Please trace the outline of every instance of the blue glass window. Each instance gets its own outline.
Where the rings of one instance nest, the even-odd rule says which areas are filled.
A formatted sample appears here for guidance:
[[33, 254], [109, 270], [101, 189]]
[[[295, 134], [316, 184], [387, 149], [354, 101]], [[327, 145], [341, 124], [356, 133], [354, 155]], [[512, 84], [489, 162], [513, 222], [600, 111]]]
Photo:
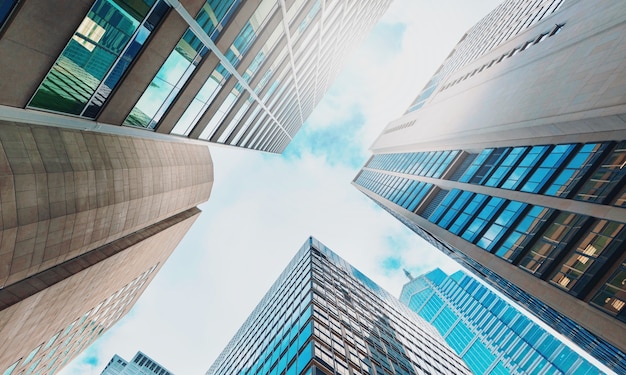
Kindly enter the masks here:
[[538, 193], [566, 159], [575, 146], [570, 144], [556, 145], [548, 154], [538, 167], [532, 172], [520, 190], [526, 192]]
[[[168, 57], [125, 120], [124, 125], [134, 126], [154, 129], [177, 95], [208, 51], [208, 49], [190, 29], [188, 29]], [[235, 7], [242, 0], [208, 0], [203, 6], [195, 19], [214, 42], [223, 28], [229, 20]]]
[[0, 29], [3, 27], [5, 22], [6, 22], [18, 0], [10, 0], [6, 1], [2, 1], [0, 4]]
[[28, 106], [41, 109], [95, 118], [103, 104], [137, 55], [150, 34], [170, 7], [162, 1], [149, 0], [131, 1], [98, 0], [94, 4], [35, 93]]
[[518, 165], [510, 174], [502, 184], [502, 188], [514, 190], [518, 188], [519, 184], [523, 181], [531, 170], [536, 166], [538, 162], [548, 149], [548, 146], [533, 146], [523, 158]]
[[[455, 204], [454, 209], [449, 212], [455, 216], [446, 217], [445, 220], [454, 220], [449, 227], [449, 231], [455, 234], [459, 235], [469, 222], [474, 219], [476, 212], [482, 207], [483, 203], [487, 200], [487, 196], [482, 194], [475, 194], [468, 192], [464, 192], [458, 200], [458, 205]], [[467, 199], [469, 202], [464, 209], [463, 205]], [[458, 216], [455, 211], [459, 211]], [[443, 219], [441, 223], [445, 223]]]
[[608, 157], [602, 163], [576, 194], [574, 199], [584, 201], [602, 203], [618, 184], [623, 180], [626, 175], [626, 141], [618, 144]]
[[460, 213], [465, 213], [468, 211], [464, 208], [468, 201], [473, 197], [474, 193], [462, 191], [456, 200], [450, 203], [450, 204], [444, 215], [439, 222], [438, 225], [443, 228], [448, 228]]
[[528, 243], [542, 227], [545, 223], [548, 217], [552, 214], [553, 210], [540, 206], [533, 206], [524, 216], [524, 217], [498, 248], [495, 254], [500, 257], [509, 261], [513, 261], [517, 256], [525, 247]]
[[475, 242], [475, 241], [480, 233], [485, 227], [491, 219], [505, 202], [505, 200], [501, 198], [495, 197], [491, 197], [479, 213], [470, 223], [461, 236], [463, 238], [470, 242]]
[[606, 144], [597, 144], [586, 144], [582, 146], [565, 166], [545, 192], [545, 194], [560, 197], [566, 197], [577, 184], [606, 148]]
[[507, 204], [507, 205], [485, 232], [476, 244], [480, 247], [486, 250], [491, 251], [500, 238], [504, 235], [506, 231], [510, 228], [513, 223], [527, 206], [526, 204], [520, 202], [512, 201]]
[[496, 168], [489, 178], [485, 183], [486, 186], [491, 186], [495, 187], [499, 185], [502, 181], [508, 174], [511, 169], [515, 166], [522, 157], [528, 148], [526, 147], [517, 147], [512, 149], [511, 149], [500, 165]]

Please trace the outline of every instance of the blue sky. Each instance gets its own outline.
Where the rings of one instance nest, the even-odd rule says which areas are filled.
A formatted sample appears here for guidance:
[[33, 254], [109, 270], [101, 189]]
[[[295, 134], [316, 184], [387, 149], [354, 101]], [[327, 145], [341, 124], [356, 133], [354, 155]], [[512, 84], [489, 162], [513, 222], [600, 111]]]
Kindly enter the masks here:
[[396, 0], [381, 21], [360, 47], [353, 52], [343, 71], [283, 155], [273, 155], [215, 145], [210, 146], [215, 166], [215, 181], [211, 198], [201, 208], [204, 212], [130, 313], [93, 345], [63, 370], [62, 374], [99, 374], [112, 356], [116, 353], [129, 360], [139, 349], [176, 374], [203, 374], [309, 235], [314, 236], [392, 294], [398, 295], [406, 280], [402, 267], [417, 275], [438, 266], [452, 272], [458, 267], [352, 187], [350, 183], [370, 154], [368, 148], [385, 125], [402, 114], [466, 30], [498, 4], [499, 0]]

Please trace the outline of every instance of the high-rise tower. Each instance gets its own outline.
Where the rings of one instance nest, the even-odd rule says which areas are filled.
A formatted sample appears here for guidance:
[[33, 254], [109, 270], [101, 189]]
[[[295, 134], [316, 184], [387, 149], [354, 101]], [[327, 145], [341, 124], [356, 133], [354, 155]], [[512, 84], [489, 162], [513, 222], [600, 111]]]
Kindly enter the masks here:
[[314, 238], [309, 238], [258, 305], [208, 371], [207, 375], [228, 374], [303, 374], [323, 375], [338, 374], [346, 375], [353, 374], [470, 374], [464, 363], [448, 346], [436, 330], [404, 305]]
[[405, 284], [401, 292], [400, 301], [408, 306], [435, 327], [440, 332], [456, 353], [460, 355], [474, 374], [526, 374], [535, 373], [558, 374], [600, 374], [602, 371], [572, 349], [565, 343], [528, 317], [471, 276], [459, 271], [449, 276], [438, 268], [428, 273], [417, 277]]
[[577, 0], [507, 0], [468, 31], [403, 116], [387, 125], [372, 147], [373, 155], [353, 182], [356, 187], [420, 235], [464, 265], [606, 364], [619, 372], [626, 372], [626, 257], [623, 241], [626, 237], [626, 77], [623, 73], [626, 62], [626, 2], [591, 3]]
[[[387, 8], [390, 1], [360, 0], [333, 2], [322, 0], [291, 1], [279, 0], [97, 0], [83, 1], [11, 0], [3, 2], [0, 10], [0, 105], [62, 114], [107, 124], [128, 126], [156, 132], [277, 153], [282, 152], [332, 83], [348, 53], [365, 35]], [[12, 115], [25, 116], [18, 111], [11, 111]]]

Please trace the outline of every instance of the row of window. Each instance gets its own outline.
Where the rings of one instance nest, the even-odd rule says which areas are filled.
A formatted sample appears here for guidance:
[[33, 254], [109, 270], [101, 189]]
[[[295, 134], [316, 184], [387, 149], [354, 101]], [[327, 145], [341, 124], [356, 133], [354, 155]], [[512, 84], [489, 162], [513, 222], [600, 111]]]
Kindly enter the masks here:
[[517, 53], [525, 51], [531, 47], [536, 45], [550, 37], [560, 32], [565, 24], [559, 24], [561, 25], [556, 25], [549, 31], [544, 32], [514, 48], [511, 50], [506, 52], [499, 57], [494, 59], [489, 62], [458, 78], [444, 85], [441, 90], [441, 92], [461, 82], [498, 64], [504, 60], [516, 55]]
[[614, 142], [488, 148], [477, 154], [454, 151], [442, 151], [375, 155], [365, 167], [369, 168], [436, 178], [448, 175], [450, 180], [486, 186], [552, 196], [602, 204], [610, 204], [626, 208], [626, 140], [618, 143]]
[[431, 191], [433, 185], [426, 183], [399, 177], [393, 176], [371, 171], [363, 171], [355, 181], [356, 183], [394, 203], [395, 203], [408, 210], [414, 212], [427, 194]]
[[2, 375], [10, 375], [18, 372], [25, 375], [33, 373], [53, 375], [69, 361], [101, 335], [129, 309], [131, 304], [138, 296], [149, 277], [159, 265], [155, 264], [136, 278], [78, 319], [74, 321], [63, 330], [52, 336], [45, 344], [41, 344], [30, 352], [28, 356], [15, 362], [4, 371]]
[[[601, 362], [618, 373], [626, 373], [626, 354], [602, 338], [595, 335], [567, 317], [563, 315], [501, 276], [461, 252], [441, 241], [406, 217], [390, 209], [380, 203], [379, 206], [384, 209], [399, 220], [409, 228], [444, 253], [456, 259], [470, 269], [475, 270], [476, 274], [482, 275], [486, 281], [506, 295], [519, 303], [559, 333], [570, 339]], [[612, 284], [620, 284], [626, 275], [617, 271], [608, 280], [615, 280]]]
[[[482, 361], [479, 356], [468, 358], [477, 362], [473, 364], [467, 363], [475, 373], [481, 373], [493, 366], [497, 369], [495, 373], [508, 373], [512, 370], [524, 373], [537, 373], [541, 371], [549, 373], [565, 373], [598, 374], [599, 370], [539, 326], [533, 323], [518, 311], [503, 301], [477, 281], [460, 271], [449, 277], [438, 269], [417, 279], [419, 286], [404, 297], [418, 313], [436, 326], [453, 348], [458, 348], [457, 352], [461, 353], [467, 345], [477, 345], [476, 355], [482, 354]], [[453, 329], [449, 330], [450, 324], [443, 327], [438, 326], [438, 322], [447, 312], [453, 319], [459, 319]], [[497, 355], [500, 355], [499, 365], [492, 364]], [[472, 341], [474, 336], [480, 337], [480, 341]], [[458, 313], [458, 318], [453, 313], [450, 309]]]

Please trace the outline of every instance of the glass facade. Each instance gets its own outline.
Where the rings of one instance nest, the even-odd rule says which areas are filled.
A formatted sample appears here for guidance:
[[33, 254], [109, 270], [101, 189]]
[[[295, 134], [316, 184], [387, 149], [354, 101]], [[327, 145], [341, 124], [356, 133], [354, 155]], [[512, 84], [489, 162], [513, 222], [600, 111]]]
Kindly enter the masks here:
[[[47, 62], [39, 69], [49, 69], [46, 75], [36, 74], [28, 78], [40, 85], [24, 94], [20, 104], [10, 106], [48, 111], [111, 125], [126, 126], [144, 130], [276, 153], [284, 150], [319, 102], [342, 67], [342, 63], [387, 9], [392, 0], [370, 0], [326, 3], [321, 0], [277, 1], [208, 0], [193, 2], [178, 2], [171, 8], [167, 0], [94, 0], [89, 12], [77, 9], [71, 16], [83, 19], [76, 30], [65, 30], [48, 43], [45, 51], [27, 46], [47, 56], [58, 56], [55, 62]], [[17, 1], [5, 1], [0, 3], [0, 29], [7, 25]]]
[[440, 335], [413, 312], [318, 241], [310, 237], [206, 374], [292, 374], [321, 375], [342, 374], [470, 374], [469, 370], [444, 342]]
[[29, 103], [29, 107], [91, 118], [95, 118], [105, 102], [141, 50], [147, 39], [169, 9], [168, 5], [164, 1], [148, 0], [137, 1], [119, 0], [98, 0], [94, 4], [41, 84]]
[[535, 323], [476, 280], [460, 271], [449, 276], [439, 269], [413, 279], [403, 287], [400, 300], [433, 325], [467, 364], [474, 374], [601, 374], [600, 370], [540, 326]]
[[[623, 282], [625, 278], [622, 269], [614, 270], [614, 265], [624, 263], [623, 241], [626, 237], [626, 219], [620, 220], [595, 217], [591, 209], [579, 212], [566, 211], [567, 201], [592, 203], [601, 206], [622, 207], [626, 181], [624, 169], [626, 158], [624, 141], [554, 144], [490, 148], [479, 150], [461, 150], [384, 154], [374, 155], [354, 180], [355, 184], [372, 193], [376, 197], [410, 212], [472, 245], [496, 256], [582, 301], [588, 303], [620, 321], [626, 321]], [[610, 368], [626, 368], [626, 354], [606, 342], [606, 352], [600, 355]], [[538, 201], [517, 196], [519, 200], [513, 200], [507, 190], [547, 197], [539, 200], [546, 205], [532, 204]], [[589, 344], [577, 342], [584, 347]]]
[[116, 354], [113, 357], [102, 372], [101, 375], [136, 375], [140, 374], [145, 375], [172, 375], [172, 373], [156, 362], [151, 358], [141, 352], [137, 352], [133, 359], [129, 362], [125, 360]]

